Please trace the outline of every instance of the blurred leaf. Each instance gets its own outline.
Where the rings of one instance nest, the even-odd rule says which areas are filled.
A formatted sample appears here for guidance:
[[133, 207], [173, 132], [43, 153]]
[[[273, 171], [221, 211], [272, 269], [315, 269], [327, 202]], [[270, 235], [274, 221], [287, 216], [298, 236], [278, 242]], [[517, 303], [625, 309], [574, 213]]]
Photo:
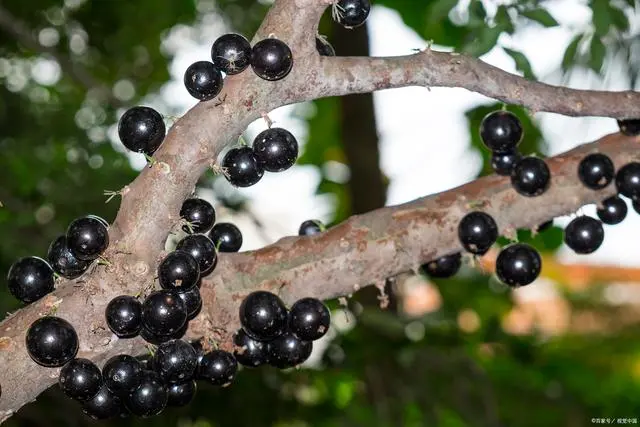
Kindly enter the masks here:
[[502, 27], [507, 34], [512, 34], [516, 31], [512, 20], [505, 5], [500, 5], [497, 10], [494, 19], [497, 25]]
[[609, 4], [609, 9], [610, 17], [614, 25], [619, 31], [624, 32], [628, 31], [629, 27], [629, 20], [626, 14], [622, 10], [617, 7], [613, 5]]
[[525, 55], [521, 52], [511, 49], [504, 47], [503, 46], [503, 50], [514, 59], [515, 64], [517, 70], [522, 72], [524, 76], [529, 79], [535, 80], [535, 76], [532, 70], [531, 65], [529, 61]]
[[536, 9], [524, 10], [519, 13], [526, 17], [539, 23], [545, 27], [554, 27], [559, 25], [555, 18], [546, 10], [541, 8], [534, 8]]
[[574, 63], [575, 58], [578, 51], [579, 44], [582, 39], [584, 35], [582, 34], [577, 34], [572, 40], [567, 47], [564, 54], [562, 62], [562, 69], [566, 72]]
[[592, 17], [594, 25], [595, 31], [596, 36], [604, 37], [609, 31], [612, 25], [612, 18], [610, 14], [610, 9], [611, 9], [609, 0], [593, 0], [589, 3], [593, 13]]
[[606, 49], [600, 38], [594, 35], [591, 41], [590, 48], [590, 56], [589, 65], [591, 69], [595, 72], [599, 74], [601, 73], [604, 60], [606, 53]]
[[493, 27], [482, 27], [477, 30], [478, 32], [472, 42], [465, 46], [461, 51], [473, 56], [478, 57], [490, 51], [497, 43], [499, 37], [503, 31], [502, 27], [497, 26]]

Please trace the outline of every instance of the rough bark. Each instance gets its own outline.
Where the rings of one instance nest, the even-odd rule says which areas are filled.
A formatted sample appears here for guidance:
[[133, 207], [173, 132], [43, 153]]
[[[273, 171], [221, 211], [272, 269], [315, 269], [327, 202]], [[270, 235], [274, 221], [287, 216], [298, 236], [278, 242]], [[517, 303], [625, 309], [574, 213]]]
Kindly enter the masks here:
[[[281, 82], [260, 81], [250, 70], [227, 79], [220, 99], [198, 104], [172, 127], [151, 168], [146, 168], [123, 192], [121, 208], [110, 230], [111, 246], [105, 254], [111, 265], [95, 267], [80, 280], [60, 282], [55, 292], [6, 318], [0, 325], [0, 385], [0, 421], [4, 420], [56, 381], [59, 370], [40, 367], [30, 360], [24, 348], [24, 334], [29, 325], [41, 315], [53, 312], [74, 324], [80, 338], [80, 357], [86, 357], [101, 365], [109, 357], [119, 353], [139, 354], [145, 350], [142, 339], [119, 340], [106, 329], [103, 314], [107, 302], [118, 294], [135, 294], [154, 283], [155, 269], [163, 254], [164, 240], [177, 221], [180, 205], [193, 189], [199, 176], [212, 164], [223, 147], [234, 142], [251, 120], [281, 105], [317, 98], [410, 85], [461, 87], [534, 109], [573, 115], [599, 115], [619, 118], [640, 116], [640, 93], [626, 92], [613, 93], [556, 88], [517, 77], [469, 57], [427, 50], [409, 57], [387, 58], [320, 58], [314, 49], [318, 18], [331, 0], [276, 0], [254, 40], [273, 34], [291, 45], [295, 60], [293, 72]], [[354, 217], [316, 237], [289, 237], [260, 250], [221, 256], [217, 269], [203, 284], [204, 311], [189, 325], [189, 338], [208, 337], [229, 349], [229, 336], [238, 327], [237, 308], [243, 296], [255, 289], [268, 289], [279, 293], [289, 303], [302, 296], [332, 298], [405, 271], [416, 269], [423, 262], [460, 249], [456, 234], [457, 221], [469, 210], [482, 209], [493, 215], [504, 234], [518, 227], [531, 227], [557, 215], [571, 213], [584, 204], [601, 200], [616, 192], [612, 186], [596, 193], [581, 186], [576, 176], [577, 163], [588, 152], [599, 151], [610, 155], [617, 167], [637, 158], [638, 137], [626, 137], [616, 134], [549, 160], [554, 182], [545, 194], [536, 198], [524, 198], [513, 191], [507, 178], [493, 176], [479, 179], [462, 187], [395, 207], [385, 208]]]

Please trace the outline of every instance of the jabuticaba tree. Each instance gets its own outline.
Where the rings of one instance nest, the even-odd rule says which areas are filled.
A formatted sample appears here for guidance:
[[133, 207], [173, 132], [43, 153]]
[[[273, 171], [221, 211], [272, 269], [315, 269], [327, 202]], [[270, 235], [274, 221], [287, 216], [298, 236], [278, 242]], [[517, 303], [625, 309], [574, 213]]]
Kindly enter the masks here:
[[[37, 257], [18, 259], [9, 272], [7, 283], [12, 294], [27, 304], [2, 322], [0, 342], [0, 420], [5, 420], [55, 382], [69, 398], [79, 401], [84, 413], [99, 420], [126, 414], [142, 417], [156, 416], [167, 406], [182, 406], [194, 399], [199, 381], [226, 387], [236, 380], [239, 364], [255, 368], [265, 364], [282, 369], [298, 366], [310, 356], [314, 341], [324, 336], [330, 326], [330, 312], [322, 301], [346, 295], [363, 286], [384, 284], [387, 278], [421, 269], [435, 277], [451, 277], [460, 269], [462, 255], [483, 256], [505, 234], [519, 228], [536, 228], [557, 216], [573, 213], [587, 203], [604, 202], [599, 219], [578, 215], [566, 228], [565, 243], [579, 254], [596, 251], [604, 239], [603, 223], [614, 224], [627, 214], [616, 195], [630, 197], [636, 208], [640, 199], [640, 164], [635, 161], [639, 137], [640, 93], [578, 90], [552, 86], [510, 74], [467, 55], [434, 51], [428, 47], [412, 55], [384, 58], [332, 56], [325, 40], [317, 44], [318, 22], [327, 8], [335, 22], [352, 29], [366, 22], [371, 6], [368, 0], [276, 0], [251, 41], [238, 34], [227, 34], [212, 43], [211, 55], [185, 69], [184, 87], [199, 103], [166, 130], [162, 114], [148, 107], [132, 105], [119, 119], [118, 134], [124, 147], [147, 158], [148, 166], [121, 192], [119, 211], [112, 225], [91, 214], [72, 221], [65, 235], [52, 242], [47, 261]], [[262, 249], [241, 252], [242, 230], [230, 223], [218, 223], [212, 205], [191, 195], [200, 177], [211, 167], [236, 187], [258, 186], [265, 173], [278, 173], [292, 167], [298, 156], [298, 141], [289, 130], [272, 127], [270, 120], [252, 144], [236, 143], [248, 124], [279, 106], [322, 98], [409, 86], [462, 87], [510, 104], [573, 116], [603, 116], [618, 120], [621, 131], [546, 160], [518, 150], [524, 131], [517, 115], [498, 110], [485, 117], [478, 132], [495, 160], [495, 173], [452, 190], [353, 217], [331, 228], [312, 218], [300, 225], [299, 236], [288, 236]], [[530, 285], [540, 274], [542, 258], [535, 248], [522, 242], [503, 247], [496, 261], [497, 278], [512, 288]], [[166, 238], [177, 229], [185, 234], [172, 251], [165, 251]], [[152, 351], [149, 360], [135, 358]]]

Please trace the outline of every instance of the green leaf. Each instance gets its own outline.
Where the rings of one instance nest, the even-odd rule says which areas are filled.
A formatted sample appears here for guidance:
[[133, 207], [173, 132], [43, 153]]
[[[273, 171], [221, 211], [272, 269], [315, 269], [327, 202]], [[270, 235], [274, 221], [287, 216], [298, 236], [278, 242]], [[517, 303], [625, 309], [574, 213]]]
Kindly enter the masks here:
[[590, 6], [592, 10], [593, 14], [593, 21], [595, 29], [595, 34], [599, 36], [605, 36], [609, 32], [612, 25], [612, 18], [610, 14], [610, 6], [608, 0], [592, 0]]
[[502, 27], [497, 26], [495, 27], [483, 27], [479, 29], [480, 33], [474, 38], [472, 42], [467, 45], [463, 48], [463, 52], [473, 56], [478, 57], [490, 51], [496, 44], [500, 35], [503, 31]]
[[515, 63], [517, 70], [523, 73], [524, 77], [534, 80], [535, 76], [532, 70], [531, 65], [529, 61], [525, 55], [521, 52], [511, 49], [504, 47], [502, 48], [507, 54], [511, 56]]
[[554, 27], [559, 25], [555, 18], [546, 10], [541, 8], [535, 8], [537, 9], [526, 10], [521, 12], [521, 16], [522, 15], [526, 17], [539, 23], [545, 27]]
[[494, 20], [497, 25], [503, 27], [505, 32], [509, 34], [513, 34], [515, 32], [515, 28], [513, 22], [506, 6], [502, 5], [498, 7]]
[[622, 32], [628, 31], [629, 27], [629, 21], [627, 15], [620, 9], [616, 7], [612, 6], [609, 9], [612, 22], [615, 27]]
[[477, 23], [484, 24], [487, 14], [483, 4], [480, 0], [472, 0], [469, 6], [470, 23]]
[[573, 39], [566, 48], [565, 53], [563, 57], [562, 64], [562, 69], [566, 72], [574, 63], [575, 58], [577, 53], [579, 44], [582, 39], [584, 35], [582, 34], [577, 34]]
[[589, 65], [592, 70], [600, 75], [604, 61], [606, 53], [606, 49], [604, 45], [599, 37], [594, 36], [591, 41], [590, 48], [590, 54]]

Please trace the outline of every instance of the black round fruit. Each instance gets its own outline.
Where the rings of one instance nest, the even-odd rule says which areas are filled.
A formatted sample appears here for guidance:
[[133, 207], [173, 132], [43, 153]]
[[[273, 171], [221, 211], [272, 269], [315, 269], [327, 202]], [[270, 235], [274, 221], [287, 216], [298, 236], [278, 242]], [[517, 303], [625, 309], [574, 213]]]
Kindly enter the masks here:
[[242, 35], [233, 33], [229, 33], [221, 36], [214, 42], [211, 51], [212, 60], [216, 67], [227, 74], [232, 75], [240, 73], [250, 65], [252, 52], [249, 41]]
[[520, 161], [522, 157], [519, 152], [515, 151], [503, 152], [505, 153], [496, 152], [492, 153], [491, 162], [492, 168], [496, 174], [504, 176], [510, 176], [516, 164]]
[[134, 296], [122, 295], [112, 299], [107, 306], [105, 312], [105, 316], [107, 324], [111, 331], [119, 337], [124, 338], [136, 336], [139, 333], [142, 326], [142, 305]]
[[178, 331], [184, 326], [187, 319], [187, 311], [184, 303], [175, 291], [169, 290], [162, 290], [154, 292], [147, 297], [143, 304], [143, 322], [144, 326], [149, 332], [159, 335], [169, 335]]
[[498, 228], [493, 218], [489, 215], [483, 212], [477, 211], [469, 213], [462, 218], [458, 226], [458, 236], [462, 245], [468, 252], [479, 255], [484, 255], [496, 241], [498, 236]]
[[616, 175], [615, 181], [617, 189], [619, 193], [634, 200], [640, 200], [640, 162], [631, 162], [619, 169]]
[[82, 401], [92, 399], [99, 391], [103, 384], [102, 377], [100, 370], [94, 363], [87, 359], [81, 358], [77, 358], [72, 360], [61, 369], [58, 382], [59, 386], [66, 395], [74, 399]]
[[640, 135], [640, 119], [627, 119], [625, 120], [618, 120], [617, 122], [620, 129], [621, 133], [628, 136], [633, 136]]
[[231, 223], [217, 223], [210, 232], [209, 236], [217, 248], [219, 252], [238, 252], [242, 245], [243, 241], [242, 234], [238, 227]]
[[200, 277], [203, 277], [211, 273], [214, 269], [217, 263], [217, 252], [214, 244], [205, 234], [193, 234], [185, 237], [176, 245], [176, 251], [181, 251], [190, 254], [198, 263], [200, 270]]
[[187, 290], [195, 286], [198, 282], [200, 278], [200, 265], [190, 253], [183, 251], [174, 251], [166, 256], [160, 264], [158, 268], [158, 277], [160, 285], [163, 289]]
[[318, 220], [305, 220], [300, 226], [298, 232], [299, 236], [308, 236], [318, 234], [322, 232], [326, 229], [324, 224]]
[[601, 222], [590, 217], [584, 216], [574, 218], [565, 229], [564, 242], [575, 252], [579, 254], [588, 254], [593, 252], [600, 247], [604, 239], [604, 230]]
[[196, 285], [190, 289], [186, 290], [179, 290], [178, 295], [183, 301], [187, 310], [187, 316], [188, 320], [195, 318], [200, 311], [202, 307], [202, 301], [199, 289]]
[[298, 154], [298, 143], [295, 137], [288, 130], [281, 128], [273, 127], [263, 131], [256, 136], [253, 143], [253, 151], [256, 158], [264, 170], [271, 172], [280, 172], [289, 169], [296, 161]]
[[26, 257], [18, 260], [11, 266], [7, 275], [8, 287], [11, 294], [16, 298], [25, 303], [30, 303], [41, 298], [54, 290], [54, 272], [49, 264], [44, 260], [38, 257]]
[[517, 116], [510, 112], [501, 110], [492, 112], [485, 116], [482, 121], [480, 127], [480, 136], [483, 142], [488, 149], [494, 152], [510, 152], [516, 149], [516, 148], [521, 141], [523, 136], [523, 130], [521, 122]]
[[336, 56], [335, 50], [334, 49], [330, 43], [322, 36], [316, 36], [316, 49], [321, 56]]
[[307, 360], [311, 353], [313, 348], [313, 343], [310, 341], [303, 341], [299, 339], [291, 333], [286, 333], [267, 343], [267, 356], [269, 364], [279, 369], [283, 369], [297, 366]]
[[107, 227], [99, 220], [93, 217], [83, 217], [72, 221], [67, 230], [66, 237], [68, 247], [77, 259], [86, 261], [90, 261], [95, 259], [106, 250], [109, 244], [109, 236]]
[[163, 381], [167, 383], [181, 383], [192, 379], [197, 366], [197, 355], [195, 349], [187, 342], [180, 340], [171, 340], [160, 345], [155, 352], [153, 359], [153, 366], [155, 371], [159, 373]]
[[218, 95], [222, 89], [223, 85], [223, 79], [221, 73], [212, 62], [204, 61], [197, 61], [189, 66], [185, 72], [183, 81], [186, 88], [190, 95], [201, 101], [207, 101], [212, 99]]
[[339, 0], [334, 5], [332, 11], [332, 16], [334, 21], [347, 28], [354, 28], [364, 24], [368, 17], [371, 7], [370, 0]]
[[47, 258], [53, 270], [62, 277], [69, 279], [75, 279], [82, 275], [88, 268], [91, 264], [91, 261], [85, 261], [77, 259], [73, 254], [67, 245], [66, 239], [65, 235], [61, 235], [52, 242], [48, 250]]
[[211, 204], [205, 200], [197, 198], [191, 198], [184, 201], [180, 211], [181, 218], [189, 223], [182, 226], [183, 231], [190, 234], [193, 233], [203, 233], [211, 229], [215, 222], [215, 210]]
[[122, 404], [119, 398], [108, 390], [106, 386], [103, 385], [94, 397], [82, 404], [83, 412], [90, 417], [97, 420], [102, 420], [120, 415], [123, 409]]
[[113, 357], [108, 360], [103, 367], [102, 373], [105, 384], [112, 393], [119, 396], [126, 396], [137, 388], [140, 384], [143, 367], [139, 360], [129, 355], [122, 354]]
[[31, 324], [26, 334], [26, 347], [29, 354], [32, 359], [41, 366], [50, 367], [59, 367], [64, 365], [76, 356], [78, 349], [78, 337], [75, 330], [71, 324], [65, 320], [54, 316], [47, 316], [38, 319]]
[[294, 303], [289, 312], [289, 330], [299, 339], [305, 341], [314, 341], [324, 336], [328, 330], [330, 325], [330, 313], [327, 307], [319, 300], [315, 298], [303, 298]]
[[287, 44], [280, 40], [275, 38], [268, 38], [258, 42], [253, 46], [251, 64], [254, 72], [261, 78], [270, 81], [274, 81], [279, 80], [287, 76], [293, 67], [293, 56], [291, 50]]
[[617, 196], [613, 196], [606, 199], [602, 202], [602, 207], [597, 208], [597, 215], [602, 222], [606, 224], [613, 225], [617, 224], [623, 221], [627, 214], [628, 210], [626, 202], [621, 198]]
[[168, 405], [177, 407], [184, 406], [190, 403], [195, 395], [197, 390], [197, 386], [196, 381], [192, 380], [181, 383], [175, 384], [170, 384], [168, 388]]
[[539, 225], [536, 230], [537, 232], [541, 232], [546, 230], [553, 226], [554, 222], [554, 220], [552, 219], [550, 220], [545, 222]]
[[255, 156], [253, 151], [250, 147], [245, 146], [233, 148], [227, 152], [223, 159], [222, 165], [226, 172], [225, 176], [230, 183], [237, 187], [248, 187], [254, 185], [261, 179], [264, 174], [264, 170]]
[[266, 343], [258, 341], [250, 337], [243, 329], [239, 329], [233, 337], [235, 346], [234, 355], [238, 363], [250, 367], [257, 367], [265, 363], [266, 363]]
[[119, 120], [118, 129], [118, 133], [121, 141], [125, 147], [132, 151], [152, 155], [162, 143], [165, 137], [166, 129], [162, 116], [158, 112], [151, 108], [142, 106], [138, 106], [128, 109]]
[[516, 243], [503, 248], [500, 252], [496, 260], [496, 274], [501, 281], [511, 287], [525, 286], [531, 283], [539, 276], [541, 269], [541, 258], [538, 252], [534, 248], [527, 244], [521, 243]]
[[421, 266], [425, 273], [434, 278], [448, 278], [456, 274], [459, 270], [461, 266], [461, 253], [454, 253], [454, 254], [443, 256], [437, 259], [427, 263]]
[[234, 379], [237, 369], [237, 362], [235, 358], [231, 353], [221, 350], [215, 350], [204, 354], [200, 360], [198, 370], [198, 378], [209, 381], [212, 385], [224, 386], [230, 384]]
[[159, 345], [172, 339], [176, 339], [171, 335], [173, 334], [163, 335], [157, 334], [150, 332], [144, 325], [140, 332], [140, 337], [144, 339], [148, 343], [154, 345]]
[[591, 189], [598, 190], [604, 188], [610, 184], [614, 177], [615, 170], [613, 163], [609, 157], [600, 153], [594, 153], [588, 155], [581, 160], [578, 167], [578, 174], [579, 178], [584, 185]]
[[524, 196], [531, 197], [539, 196], [545, 192], [549, 186], [551, 174], [546, 162], [542, 159], [533, 156], [529, 156], [521, 159], [514, 167], [511, 174], [511, 182], [514, 189], [520, 194]]
[[262, 341], [267, 341], [273, 339], [281, 334], [285, 331], [287, 323], [287, 310], [281, 299], [276, 295], [272, 293], [264, 291], [256, 291], [249, 294], [242, 302], [239, 311], [240, 322], [247, 333], [255, 339]]
[[158, 374], [152, 371], [143, 371], [141, 375], [141, 380], [139, 385], [126, 399], [125, 404], [128, 410], [134, 415], [141, 417], [150, 417], [159, 414], [166, 407], [168, 399], [168, 392], [167, 388]]

